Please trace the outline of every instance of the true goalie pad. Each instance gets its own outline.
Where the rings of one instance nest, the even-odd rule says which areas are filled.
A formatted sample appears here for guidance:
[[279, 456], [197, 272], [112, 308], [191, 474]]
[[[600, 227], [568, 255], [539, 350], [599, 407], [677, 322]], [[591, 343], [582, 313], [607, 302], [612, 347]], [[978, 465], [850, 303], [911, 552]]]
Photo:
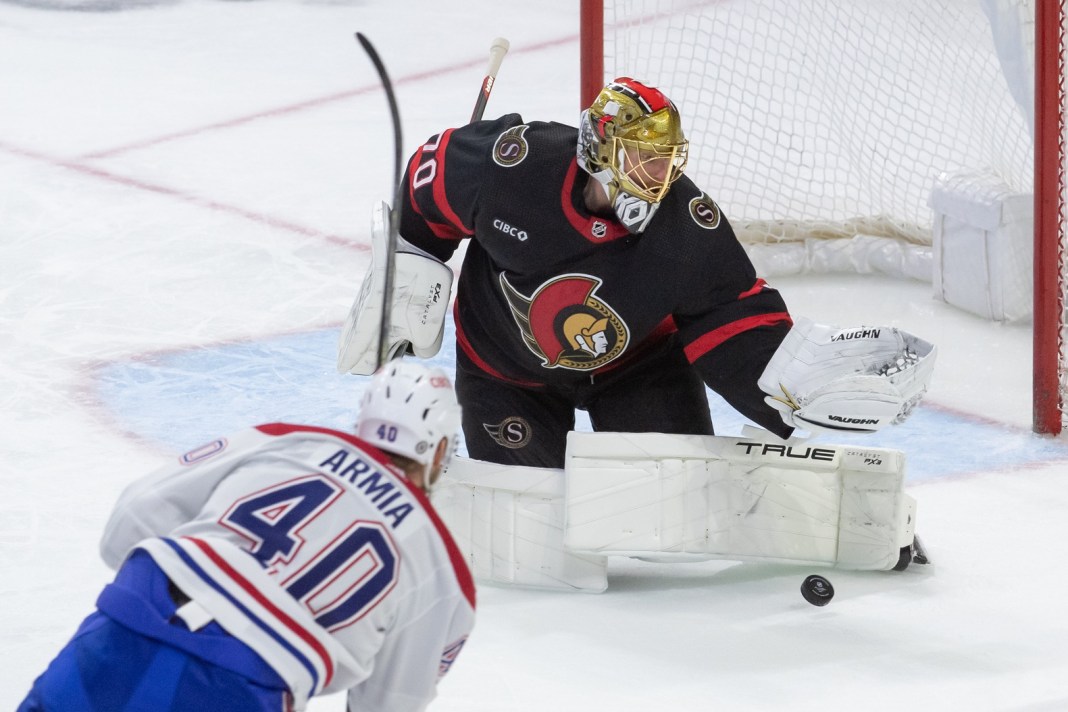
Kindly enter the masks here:
[[457, 457], [433, 489], [432, 501], [479, 582], [561, 590], [600, 592], [607, 588], [607, 556], [620, 555], [669, 562], [721, 559], [826, 566], [857, 570], [887, 570], [900, 566], [902, 551], [914, 543], [916, 504], [904, 491], [905, 459], [900, 451], [878, 448], [808, 444], [799, 440], [781, 441], [764, 432], [736, 437], [687, 435], [573, 432], [569, 434], [565, 469], [508, 466]]
[[904, 422], [928, 388], [936, 357], [936, 346], [907, 332], [891, 327], [863, 327], [844, 328], [818, 324], [806, 319], [798, 319], [772, 358], [758, 382], [767, 403], [778, 410], [787, 424], [803, 430], [874, 432], [888, 425]]
[[863, 570], [889, 570], [899, 565], [903, 550], [914, 541], [915, 501], [904, 492], [905, 459], [900, 451], [877, 448], [790, 443], [770, 438], [685, 435], [572, 432], [568, 436], [564, 543], [572, 552], [684, 561], [700, 558], [761, 561]]
[[[452, 270], [431, 256], [408, 245], [399, 248], [394, 257], [394, 276], [386, 359], [405, 352], [426, 358], [435, 355], [441, 346], [453, 277]], [[389, 245], [389, 206], [382, 201], [373, 209], [371, 239], [372, 259], [360, 291], [350, 310], [339, 341], [337, 366], [339, 371], [362, 375], [372, 375], [378, 363], [378, 346], [383, 306]]]

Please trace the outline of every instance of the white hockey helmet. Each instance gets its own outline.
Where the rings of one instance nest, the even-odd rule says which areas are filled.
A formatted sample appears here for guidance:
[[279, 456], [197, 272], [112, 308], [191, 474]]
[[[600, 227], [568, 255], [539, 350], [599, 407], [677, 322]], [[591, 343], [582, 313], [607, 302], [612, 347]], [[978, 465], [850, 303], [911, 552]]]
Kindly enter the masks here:
[[443, 438], [447, 440], [447, 450], [442, 466], [447, 465], [455, 449], [461, 421], [461, 411], [451, 382], [442, 369], [429, 367], [410, 360], [393, 360], [386, 363], [374, 376], [365, 391], [356, 425], [357, 436], [382, 450], [409, 458], [425, 466], [432, 465], [438, 444]]

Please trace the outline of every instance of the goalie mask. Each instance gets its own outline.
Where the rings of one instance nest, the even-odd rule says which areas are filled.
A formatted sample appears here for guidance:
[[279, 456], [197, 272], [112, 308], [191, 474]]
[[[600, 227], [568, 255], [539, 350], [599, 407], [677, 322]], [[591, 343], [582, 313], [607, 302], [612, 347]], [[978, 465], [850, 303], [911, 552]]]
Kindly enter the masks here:
[[447, 441], [445, 456], [440, 465], [443, 470], [456, 448], [458, 431], [461, 423], [461, 410], [450, 381], [442, 370], [428, 367], [411, 361], [393, 360], [384, 365], [373, 378], [365, 391], [356, 425], [356, 435], [384, 451], [409, 458], [424, 466], [427, 477], [424, 487], [429, 488], [431, 471], [438, 445], [443, 438]]
[[580, 119], [577, 156], [579, 165], [606, 188], [617, 217], [632, 234], [644, 230], [672, 183], [682, 175], [688, 157], [688, 142], [684, 136], [677, 108], [663, 93], [628, 77], [621, 77], [610, 83], [601, 91], [589, 109], [583, 112]]

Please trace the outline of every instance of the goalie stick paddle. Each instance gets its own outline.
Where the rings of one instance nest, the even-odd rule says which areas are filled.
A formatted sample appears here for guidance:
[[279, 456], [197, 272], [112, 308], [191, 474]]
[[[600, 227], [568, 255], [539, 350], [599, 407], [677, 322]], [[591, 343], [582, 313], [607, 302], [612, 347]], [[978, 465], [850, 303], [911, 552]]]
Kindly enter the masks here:
[[376, 372], [387, 359], [388, 335], [391, 314], [394, 270], [394, 259], [399, 229], [399, 209], [401, 193], [402, 137], [399, 110], [392, 84], [385, 66], [374, 47], [365, 35], [357, 31], [354, 36], [369, 57], [375, 68], [385, 91], [391, 115], [394, 138], [394, 191], [390, 213], [388, 237], [388, 246], [385, 263], [386, 267], [383, 294], [383, 300], [376, 355]]
[[504, 57], [510, 47], [509, 41], [501, 36], [493, 40], [490, 49], [490, 61], [469, 123], [473, 123], [482, 119], [491, 92]]

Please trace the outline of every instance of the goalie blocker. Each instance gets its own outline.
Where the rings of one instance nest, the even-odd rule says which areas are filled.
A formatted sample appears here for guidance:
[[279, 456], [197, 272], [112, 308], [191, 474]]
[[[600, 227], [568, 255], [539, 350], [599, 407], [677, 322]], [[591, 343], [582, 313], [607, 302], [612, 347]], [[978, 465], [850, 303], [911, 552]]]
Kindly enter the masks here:
[[571, 433], [564, 470], [511, 467], [457, 458], [436, 486], [433, 500], [478, 580], [524, 586], [597, 592], [607, 588], [607, 555], [623, 555], [669, 561], [720, 559], [761, 561], [860, 570], [899, 569], [906, 565], [914, 537], [915, 501], [904, 492], [905, 455], [889, 449], [788, 442], [760, 437], [687, 436], [652, 433]]
[[[425, 358], [433, 357], [441, 347], [453, 278], [452, 270], [439, 260], [398, 238], [398, 250], [394, 257], [394, 274], [386, 360], [408, 353]], [[373, 210], [371, 240], [372, 258], [359, 293], [350, 310], [339, 340], [337, 367], [339, 371], [360, 375], [373, 375], [378, 363], [376, 351], [379, 342], [389, 249], [389, 205], [380, 201]]]

